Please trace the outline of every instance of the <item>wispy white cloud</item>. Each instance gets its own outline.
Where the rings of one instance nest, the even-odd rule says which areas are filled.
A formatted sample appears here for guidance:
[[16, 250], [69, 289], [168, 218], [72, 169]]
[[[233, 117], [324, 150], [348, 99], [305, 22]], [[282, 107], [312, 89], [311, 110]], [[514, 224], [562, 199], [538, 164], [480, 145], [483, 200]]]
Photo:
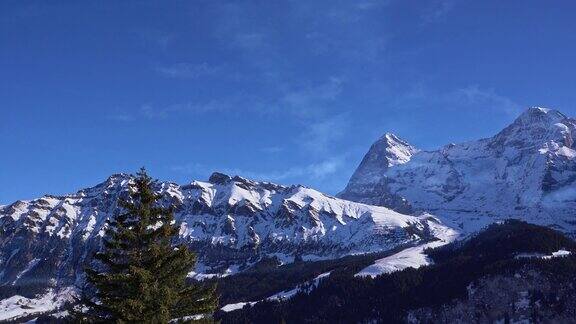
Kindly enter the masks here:
[[296, 138], [299, 147], [314, 155], [322, 155], [330, 151], [330, 147], [334, 145], [348, 130], [350, 123], [350, 119], [348, 115], [336, 112], [335, 106], [344, 89], [344, 83], [342, 79], [338, 77], [331, 77], [324, 82], [286, 91], [283, 96], [275, 105], [281, 108], [281, 112], [287, 113], [298, 121], [302, 128], [301, 135]]
[[326, 81], [305, 86], [291, 87], [279, 86], [279, 93], [278, 98], [269, 98], [256, 96], [245, 93], [237, 94], [202, 102], [198, 101], [190, 101], [165, 105], [153, 103], [146, 103], [136, 110], [117, 112], [109, 118], [126, 121], [135, 120], [139, 118], [154, 119], [165, 119], [186, 114], [225, 113], [246, 113], [268, 115], [274, 114], [279, 118], [291, 118], [297, 120], [314, 134], [319, 134], [321, 126], [334, 119], [333, 107], [344, 88], [344, 81], [338, 77], [330, 77]]
[[366, 13], [371, 10], [389, 6], [394, 1], [390, 0], [362, 0], [360, 1], [333, 1], [325, 8], [326, 12], [325, 16], [331, 19], [336, 20], [342, 23], [355, 23], [361, 21]]
[[431, 2], [431, 3], [428, 7], [424, 7], [424, 11], [421, 16], [424, 24], [436, 23], [444, 20], [453, 9], [455, 7], [457, 0], [436, 0]]
[[291, 167], [291, 168], [284, 170], [273, 170], [266, 172], [248, 170], [232, 168], [230, 169], [225, 168], [221, 169], [224, 173], [238, 175], [253, 179], [265, 181], [284, 181], [292, 179], [293, 180], [297, 178], [311, 178], [317, 180], [322, 179], [337, 172], [342, 165], [342, 161], [335, 158], [302, 166]]
[[342, 80], [337, 77], [330, 77], [327, 82], [314, 86], [295, 91], [288, 92], [283, 98], [284, 102], [292, 106], [309, 106], [309, 105], [319, 101], [330, 101], [336, 99], [342, 90]]
[[341, 78], [335, 77], [330, 77], [327, 81], [319, 84], [299, 88], [286, 91], [277, 104], [278, 105], [285, 108], [287, 112], [291, 113], [300, 118], [308, 118], [324, 114], [326, 108], [336, 100], [343, 90], [343, 82]]
[[244, 33], [242, 32], [234, 35], [231, 44], [240, 48], [249, 50], [256, 49], [262, 47], [265, 43], [265, 36], [263, 33], [249, 32]]
[[510, 116], [517, 116], [522, 110], [522, 105], [507, 97], [499, 94], [493, 89], [487, 88], [483, 88], [477, 85], [471, 85], [447, 91], [439, 91], [421, 84], [418, 84], [408, 91], [396, 95], [393, 105], [399, 109], [412, 109], [435, 107], [439, 111], [453, 110], [470, 111], [489, 111], [503, 113]]
[[225, 103], [216, 100], [203, 103], [196, 103], [192, 102], [172, 104], [165, 106], [159, 106], [151, 104], [143, 104], [140, 108], [130, 112], [120, 112], [107, 115], [107, 118], [113, 120], [127, 122], [133, 121], [140, 119], [160, 120], [175, 117], [182, 116], [182, 114], [196, 114], [211, 113], [228, 110], [231, 107]]
[[315, 155], [322, 155], [341, 150], [341, 148], [336, 146], [337, 142], [349, 131], [350, 122], [348, 115], [342, 114], [331, 117], [318, 120], [310, 121], [305, 125], [305, 130], [298, 140], [302, 147], [309, 152]]
[[476, 85], [472, 85], [458, 89], [448, 93], [444, 96], [447, 101], [451, 101], [459, 104], [463, 107], [470, 107], [472, 108], [481, 105], [485, 107], [485, 109], [502, 111], [503, 112], [510, 116], [516, 116], [522, 112], [522, 106], [509, 98], [498, 94], [492, 89], [483, 89]]
[[206, 76], [212, 76], [217, 74], [223, 71], [223, 68], [220, 66], [211, 66], [204, 62], [199, 64], [188, 63], [182, 62], [184, 63], [177, 63], [172, 65], [156, 67], [156, 71], [163, 76], [174, 78], [181, 78], [194, 79]]
[[285, 150], [283, 149], [285, 148], [278, 146], [271, 146], [267, 147], [264, 147], [259, 150], [263, 152], [265, 152], [263, 153], [274, 154], [279, 153]]
[[186, 163], [188, 164], [177, 165], [171, 166], [170, 169], [172, 171], [189, 175], [198, 176], [205, 176], [211, 172], [215, 171], [208, 168], [204, 165], [197, 163]]
[[129, 122], [134, 120], [134, 118], [132, 115], [125, 113], [113, 113], [115, 114], [110, 114], [106, 116], [108, 120], [109, 119], [114, 121], [125, 122]]
[[140, 108], [139, 113], [141, 115], [149, 119], [154, 119], [163, 118], [167, 117], [168, 113], [166, 109], [157, 109], [151, 105], [149, 104], [145, 104]]
[[142, 39], [144, 41], [162, 50], [163, 51], [167, 51], [172, 44], [178, 39], [177, 35], [173, 32], [168, 32], [157, 29], [149, 28], [136, 31], [137, 35], [139, 35]]
[[293, 167], [283, 170], [257, 171], [246, 169], [223, 167], [209, 167], [205, 165], [194, 163], [173, 166], [170, 168], [172, 171], [189, 175], [194, 176], [208, 177], [211, 173], [216, 171], [225, 173], [231, 175], [237, 175], [256, 180], [265, 181], [274, 181], [278, 182], [306, 178], [311, 178], [316, 180], [320, 180], [332, 175], [338, 171], [343, 165], [343, 159], [340, 157], [333, 157], [322, 161], [305, 165]]
[[36, 19], [41, 16], [48, 14], [53, 10], [62, 10], [64, 5], [54, 2], [17, 2], [18, 6], [3, 6], [0, 15], [0, 22], [10, 22], [29, 19]]
[[165, 118], [172, 115], [176, 115], [184, 113], [192, 114], [196, 114], [209, 113], [227, 110], [228, 106], [224, 103], [215, 100], [204, 103], [186, 102], [188, 103], [179, 103], [161, 107], [155, 107], [151, 105], [144, 105], [141, 109], [141, 113], [146, 117], [152, 119], [161, 118]]
[[358, 1], [352, 2], [354, 5], [356, 9], [363, 10], [371, 10], [380, 7], [385, 7], [389, 5], [394, 1], [391, 0], [365, 0], [361, 1]]
[[245, 3], [241, 4], [237, 2], [214, 2], [212, 4], [214, 12], [218, 13], [214, 18], [214, 35], [221, 41], [223, 46], [230, 48], [253, 53], [256, 51], [266, 50], [268, 55], [271, 49], [267, 43], [268, 37], [273, 31], [271, 25], [266, 26], [270, 20], [264, 20], [256, 19], [253, 10], [261, 9], [257, 5]]

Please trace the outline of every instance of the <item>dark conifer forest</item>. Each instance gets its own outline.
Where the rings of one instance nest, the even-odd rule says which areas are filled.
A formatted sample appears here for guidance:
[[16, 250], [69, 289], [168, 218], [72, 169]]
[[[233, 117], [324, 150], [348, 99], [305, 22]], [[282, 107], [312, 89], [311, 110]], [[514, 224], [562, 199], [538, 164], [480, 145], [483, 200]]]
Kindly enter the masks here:
[[[317, 288], [308, 293], [301, 293], [284, 302], [267, 301], [229, 313], [220, 312], [217, 317], [224, 323], [279, 323], [283, 321], [290, 323], [352, 323], [367, 322], [400, 323], [406, 322], [409, 315], [420, 320], [434, 322], [441, 319], [441, 310], [457, 301], [476, 297], [467, 295], [469, 287], [483, 280], [489, 280], [499, 277], [512, 278], [525, 275], [537, 276], [553, 289], [535, 284], [530, 289], [531, 303], [540, 305], [528, 316], [536, 321], [555, 313], [558, 319], [567, 319], [575, 315], [574, 300], [576, 293], [573, 283], [576, 278], [576, 257], [570, 256], [546, 260], [538, 258], [516, 258], [520, 253], [534, 253], [549, 254], [560, 249], [576, 251], [576, 242], [553, 230], [519, 221], [512, 220], [501, 224], [495, 224], [467, 241], [455, 243], [428, 252], [436, 264], [416, 269], [410, 269], [379, 276], [373, 279], [354, 277], [357, 269], [351, 264], [332, 272], [328, 278], [321, 281]], [[492, 314], [493, 318], [511, 318], [515, 311], [505, 310], [500, 313]], [[491, 319], [483, 316], [483, 309], [475, 309], [475, 322]]]

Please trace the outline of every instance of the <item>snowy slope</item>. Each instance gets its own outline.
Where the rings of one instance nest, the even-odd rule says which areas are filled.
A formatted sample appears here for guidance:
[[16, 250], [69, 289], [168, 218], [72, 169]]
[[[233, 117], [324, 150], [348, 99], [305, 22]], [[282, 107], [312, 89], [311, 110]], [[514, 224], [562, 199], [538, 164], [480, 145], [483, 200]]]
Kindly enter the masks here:
[[68, 287], [60, 290], [49, 289], [46, 293], [39, 295], [34, 298], [28, 298], [17, 295], [11, 297], [0, 301], [0, 321], [15, 321], [19, 318], [26, 317], [32, 315], [38, 315], [56, 310], [74, 301], [74, 297], [78, 297], [73, 288]]
[[447, 228], [439, 224], [431, 224], [431, 229], [435, 236], [438, 240], [405, 249], [395, 254], [378, 260], [373, 264], [361, 270], [356, 276], [365, 277], [375, 277], [382, 274], [403, 270], [407, 268], [419, 268], [419, 267], [432, 264], [432, 260], [425, 254], [425, 249], [439, 247], [447, 244], [455, 240], [459, 237], [459, 233], [453, 229]]
[[280, 301], [289, 299], [293, 297], [300, 292], [309, 293], [317, 287], [321, 280], [329, 276], [331, 272], [327, 272], [317, 276], [315, 278], [297, 286], [295, 288], [277, 293], [273, 295], [262, 300], [249, 302], [240, 302], [226, 305], [220, 308], [223, 312], [228, 312], [240, 309], [247, 305], [253, 305], [259, 302], [264, 301]]
[[[444, 222], [467, 232], [473, 232], [490, 223], [507, 218], [518, 218], [559, 229], [575, 235], [576, 219], [573, 211], [576, 210], [576, 154], [574, 142], [576, 138], [576, 121], [555, 110], [534, 107], [527, 110], [510, 125], [493, 137], [460, 144], [451, 144], [434, 151], [419, 151], [404, 142], [387, 141], [383, 144], [381, 139], [373, 145], [339, 197], [356, 201], [367, 202], [404, 211], [408, 210], [406, 206], [413, 211], [428, 211], [441, 218]], [[402, 151], [409, 147], [411, 155], [399, 155], [397, 151]], [[391, 159], [400, 161], [395, 164], [389, 163]], [[369, 165], [364, 161], [375, 161]]]
[[[186, 185], [164, 182], [157, 183], [156, 190], [164, 196], [162, 204], [175, 206], [175, 217], [179, 225], [179, 240], [199, 252], [198, 273], [228, 273], [239, 271], [265, 256], [277, 256], [284, 262], [292, 262], [297, 255], [305, 260], [335, 258], [348, 254], [371, 252], [390, 249], [402, 244], [420, 242], [434, 237], [430, 224], [437, 224], [430, 215], [408, 216], [383, 207], [375, 207], [331, 197], [304, 186], [284, 186], [214, 173], [207, 182], [195, 181]], [[119, 197], [126, 197], [132, 179], [129, 175], [117, 174], [98, 185], [67, 196], [47, 196], [29, 201], [18, 201], [0, 209], [0, 284], [14, 286], [66, 287], [82, 279], [83, 270], [100, 246], [106, 220], [119, 212], [117, 201]]]

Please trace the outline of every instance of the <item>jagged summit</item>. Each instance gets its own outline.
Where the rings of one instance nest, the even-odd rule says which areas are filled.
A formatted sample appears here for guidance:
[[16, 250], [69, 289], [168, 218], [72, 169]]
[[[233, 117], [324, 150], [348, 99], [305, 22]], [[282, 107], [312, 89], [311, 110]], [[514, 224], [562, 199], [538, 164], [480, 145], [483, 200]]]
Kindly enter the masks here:
[[105, 181], [97, 185], [109, 185], [119, 183], [123, 181], [127, 181], [133, 179], [134, 175], [127, 173], [115, 173], [111, 175], [105, 180]]
[[[420, 151], [406, 141], [391, 133], [386, 133], [373, 144], [352, 176], [346, 188], [337, 196], [341, 198], [368, 204], [384, 205], [404, 213], [411, 213], [412, 209], [405, 199], [398, 196], [392, 195], [388, 196], [382, 195], [384, 189], [387, 185], [387, 179], [382, 171], [395, 166], [409, 162], [413, 155]], [[366, 197], [368, 191], [372, 193]]]
[[218, 172], [215, 172], [209, 177], [208, 182], [209, 182], [213, 184], [223, 184], [228, 182], [232, 180], [232, 179], [233, 178], [226, 174]]
[[[564, 128], [563, 126], [559, 126], [558, 124], [569, 124], [571, 122], [567, 116], [557, 110], [539, 107], [530, 107], [520, 115], [508, 126], [501, 132], [504, 132], [510, 129], [523, 130], [535, 130], [539, 131], [544, 130], [556, 130], [559, 128], [557, 127]], [[540, 139], [536, 137], [535, 139]]]
[[408, 143], [397, 136], [393, 133], [389, 132], [385, 132], [380, 138], [380, 140], [385, 140], [391, 143], [398, 142], [408, 145]]
[[[228, 175], [220, 172], [215, 172], [208, 178], [208, 183], [214, 185], [231, 186], [235, 186], [240, 187], [246, 190], [263, 190], [280, 191], [285, 190], [289, 187], [269, 182], [261, 181], [257, 181], [245, 178], [237, 175], [233, 176]], [[289, 188], [304, 188], [303, 186], [299, 185], [293, 185]]]
[[529, 123], [537, 121], [546, 120], [552, 122], [558, 122], [568, 118], [568, 117], [559, 111], [554, 109], [547, 108], [541, 107], [530, 107], [524, 111], [517, 119], [522, 121], [525, 123]]
[[538, 107], [532, 107], [523, 112], [516, 120], [496, 135], [490, 140], [489, 147], [495, 149], [501, 153], [509, 147], [513, 147], [521, 151], [530, 150], [535, 152], [544, 147], [558, 147], [565, 146], [568, 148], [572, 148], [574, 141], [574, 137], [576, 126], [576, 121], [556, 110]]
[[419, 149], [417, 149], [404, 140], [392, 133], [387, 132], [375, 143], [373, 145], [371, 149], [373, 154], [373, 158], [377, 159], [382, 156], [385, 158], [383, 162], [389, 167], [395, 165], [401, 164], [409, 161], [411, 157]]
[[390, 167], [396, 165], [405, 163], [410, 160], [411, 156], [419, 150], [412, 146], [408, 142], [391, 133], [386, 133], [373, 144], [361, 163], [362, 168], [366, 170]]

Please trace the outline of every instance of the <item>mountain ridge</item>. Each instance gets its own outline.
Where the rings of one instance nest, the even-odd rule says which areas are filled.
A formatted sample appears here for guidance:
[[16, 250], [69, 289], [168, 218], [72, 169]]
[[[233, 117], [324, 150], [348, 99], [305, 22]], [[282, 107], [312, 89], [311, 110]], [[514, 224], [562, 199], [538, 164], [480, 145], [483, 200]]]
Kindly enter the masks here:
[[346, 187], [338, 196], [344, 199], [375, 204], [406, 212], [428, 211], [437, 214], [443, 221], [469, 233], [495, 221], [511, 218], [518, 218], [544, 225], [555, 227], [573, 235], [576, 231], [576, 223], [571, 211], [576, 205], [576, 152], [574, 145], [576, 137], [576, 120], [552, 109], [531, 107], [518, 116], [512, 123], [492, 137], [456, 144], [449, 144], [435, 150], [418, 150], [404, 163], [391, 166], [382, 158], [374, 144], [366, 154], [363, 161], [379, 157], [378, 163], [367, 166], [361, 162]]
[[[179, 224], [178, 242], [187, 244], [200, 255], [195, 275], [224, 275], [243, 270], [263, 257], [277, 257], [282, 262], [292, 262], [298, 258], [306, 260], [335, 258], [350, 254], [375, 252], [390, 249], [404, 244], [435, 239], [432, 227], [443, 228], [432, 215], [408, 216], [382, 207], [366, 205], [339, 199], [300, 185], [285, 186], [267, 182], [259, 182], [236, 176], [230, 176], [217, 172], [212, 174], [208, 182], [196, 181], [183, 185], [170, 182], [157, 182], [153, 188], [162, 196], [161, 205], [174, 206], [176, 220]], [[112, 174], [104, 182], [68, 195], [46, 195], [40, 198], [26, 201], [18, 201], [0, 208], [0, 263], [2, 267], [0, 283], [5, 286], [38, 285], [46, 287], [78, 284], [83, 279], [83, 268], [91, 262], [91, 256], [100, 249], [107, 219], [119, 214], [118, 199], [127, 199], [133, 178], [130, 174]]]

